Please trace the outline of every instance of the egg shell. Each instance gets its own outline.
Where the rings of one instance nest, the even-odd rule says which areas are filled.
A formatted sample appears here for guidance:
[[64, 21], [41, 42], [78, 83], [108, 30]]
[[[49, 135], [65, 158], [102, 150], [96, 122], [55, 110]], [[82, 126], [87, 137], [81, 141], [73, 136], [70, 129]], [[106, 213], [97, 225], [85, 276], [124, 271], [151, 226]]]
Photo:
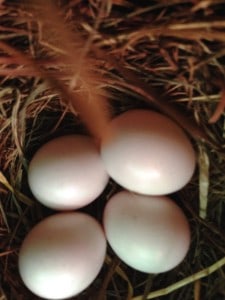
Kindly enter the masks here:
[[106, 237], [111, 247], [120, 259], [132, 268], [142, 272], [151, 273], [159, 273], [168, 271], [177, 266], [184, 258], [189, 248], [190, 242], [190, 229], [187, 219], [181, 209], [169, 198], [165, 196], [148, 196], [135, 194], [127, 191], [123, 191], [114, 195], [108, 202], [105, 207], [103, 220]]
[[43, 145], [35, 154], [30, 163], [28, 171], [28, 182], [31, 190], [36, 199], [46, 206], [58, 210], [67, 210], [80, 208], [90, 203], [98, 197], [104, 189], [108, 181], [108, 176], [100, 156], [99, 150], [91, 137], [79, 135], [69, 135], [56, 138]]
[[163, 195], [175, 192], [184, 187], [190, 180], [194, 172], [196, 163], [196, 157], [192, 145], [183, 130], [174, 122], [166, 116], [150, 110], [130, 110], [118, 116], [111, 121], [105, 131], [106, 132], [102, 139], [101, 146], [101, 155], [108, 173], [116, 182], [126, 189], [139, 193], [149, 195]]
[[98, 222], [90, 216], [79, 212], [64, 213], [56, 214], [43, 220], [32, 229], [26, 237], [21, 247], [19, 255], [19, 272], [26, 286], [35, 294], [41, 297], [49, 299], [65, 299], [77, 295], [89, 286], [97, 276], [103, 264], [106, 251], [106, 241], [103, 230]]

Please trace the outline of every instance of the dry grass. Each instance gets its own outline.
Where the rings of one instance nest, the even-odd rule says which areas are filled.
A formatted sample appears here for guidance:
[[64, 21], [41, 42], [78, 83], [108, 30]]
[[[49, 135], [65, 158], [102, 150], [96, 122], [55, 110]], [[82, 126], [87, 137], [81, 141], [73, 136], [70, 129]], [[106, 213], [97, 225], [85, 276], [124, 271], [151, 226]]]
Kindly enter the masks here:
[[[154, 276], [136, 272], [119, 261], [109, 249], [105, 264], [98, 277], [89, 289], [74, 299], [91, 299], [140, 300], [144, 299], [221, 300], [225, 299], [225, 154], [224, 150], [225, 126], [224, 112], [225, 102], [225, 1], [219, 0], [186, 1], [178, 0], [164, 1], [92, 0], [56, 1], [61, 8], [61, 13], [48, 1], [28, 1], [23, 5], [18, 5], [19, 1], [0, 1], [0, 195], [0, 272], [0, 300], [38, 299], [25, 288], [18, 274], [17, 265], [18, 250], [24, 237], [31, 227], [45, 216], [54, 213], [35, 202], [29, 190], [26, 178], [28, 163], [36, 149], [44, 142], [57, 135], [74, 132], [89, 132], [98, 139], [110, 116], [135, 107], [149, 107], [160, 111], [174, 119], [186, 130], [193, 142], [198, 158], [198, 167], [192, 180], [184, 189], [173, 196], [188, 216], [192, 231], [192, 241], [191, 248], [184, 262], [172, 271]], [[103, 195], [85, 210], [100, 219], [105, 199], [118, 188], [112, 181]]]

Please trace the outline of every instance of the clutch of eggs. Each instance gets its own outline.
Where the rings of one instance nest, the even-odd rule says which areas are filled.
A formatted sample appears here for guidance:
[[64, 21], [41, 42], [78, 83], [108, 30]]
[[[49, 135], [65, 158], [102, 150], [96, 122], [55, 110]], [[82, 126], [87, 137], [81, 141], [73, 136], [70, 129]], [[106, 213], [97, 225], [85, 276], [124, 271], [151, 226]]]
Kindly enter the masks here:
[[30, 163], [28, 171], [28, 182], [33, 195], [44, 205], [57, 210], [68, 210], [81, 208], [96, 199], [102, 192], [107, 184], [109, 176], [127, 190], [114, 195], [105, 206], [103, 220], [105, 235], [96, 220], [89, 216], [78, 212], [56, 214], [44, 220], [35, 226], [24, 240], [19, 256], [19, 271], [24, 282], [32, 292], [44, 298], [59, 299], [75, 296], [86, 288], [96, 277], [103, 263], [106, 250], [106, 238], [118, 257], [128, 265], [137, 270], [149, 273], [159, 273], [167, 271], [178, 265], [186, 255], [190, 244], [190, 231], [188, 222], [182, 211], [171, 199], [164, 195], [174, 192], [182, 188], [191, 178], [195, 170], [196, 158], [192, 145], [183, 131], [170, 119], [158, 113], [148, 110], [135, 109], [124, 113], [113, 119], [108, 125], [102, 138], [100, 151], [91, 137], [80, 135], [68, 135], [53, 139], [41, 147], [35, 154]]
[[183, 212], [171, 199], [166, 196], [150, 196], [135, 194], [127, 191], [123, 191], [116, 194], [108, 201], [104, 210], [104, 214], [103, 221], [106, 237], [112, 248], [119, 258], [132, 268], [142, 272], [151, 273], [159, 273], [168, 271], [177, 266], [184, 258], [189, 248], [190, 242], [190, 231], [188, 222]]
[[41, 297], [49, 299], [62, 299], [71, 297], [77, 295], [89, 286], [94, 280], [98, 274], [104, 262], [106, 251], [106, 241], [104, 233], [100, 225], [94, 218], [86, 214], [78, 212], [65, 212], [56, 214], [43, 220], [32, 229], [25, 238], [22, 244], [19, 254], [19, 272], [26, 286], [35, 294]]
[[88, 204], [97, 198], [101, 194], [108, 182], [108, 176], [103, 163], [97, 146], [91, 137], [80, 135], [69, 135], [56, 138], [43, 145], [35, 154], [29, 165], [28, 172], [28, 182], [31, 190], [36, 199], [44, 205], [53, 209], [60, 210], [67, 210], [80, 208]]
[[101, 146], [101, 155], [108, 173], [118, 184], [127, 189], [141, 194], [152, 195], [163, 195], [172, 193], [177, 191], [186, 185], [189, 181], [194, 173], [196, 161], [195, 153], [191, 144], [185, 133], [177, 124], [167, 117], [151, 110], [145, 110], [137, 109], [128, 111], [114, 118], [109, 124], [102, 139]]

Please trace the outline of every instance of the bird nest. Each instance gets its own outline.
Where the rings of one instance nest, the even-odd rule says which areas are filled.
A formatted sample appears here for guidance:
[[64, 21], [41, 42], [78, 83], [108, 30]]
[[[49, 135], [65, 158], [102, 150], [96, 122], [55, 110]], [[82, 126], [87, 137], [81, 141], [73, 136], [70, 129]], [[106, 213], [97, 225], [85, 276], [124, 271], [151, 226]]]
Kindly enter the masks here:
[[[190, 223], [192, 240], [190, 249], [184, 261], [174, 269], [163, 274], [149, 275], [133, 270], [118, 259], [112, 250], [108, 249], [105, 263], [99, 275], [89, 288], [73, 299], [117, 299], [142, 300], [146, 299], [219, 300], [225, 299], [225, 188], [225, 154], [224, 150], [225, 124], [224, 114], [225, 98], [225, 1], [221, 0], [179, 0], [163, 1], [96, 0], [34, 1], [4, 1], [0, 2], [0, 180], [0, 202], [0, 257], [1, 271], [0, 300], [39, 299], [25, 287], [18, 273], [18, 253], [24, 237], [36, 223], [54, 212], [44, 207], [33, 198], [27, 183], [27, 167], [34, 153], [40, 146], [53, 137], [69, 133], [89, 133], [98, 138], [104, 129], [107, 118], [133, 108], [150, 108], [161, 112], [176, 121], [188, 134], [196, 151], [198, 165], [192, 180], [181, 190], [173, 195], [174, 200], [181, 206]], [[112, 179], [99, 199], [83, 209], [100, 220], [103, 208], [107, 199], [120, 188]]]

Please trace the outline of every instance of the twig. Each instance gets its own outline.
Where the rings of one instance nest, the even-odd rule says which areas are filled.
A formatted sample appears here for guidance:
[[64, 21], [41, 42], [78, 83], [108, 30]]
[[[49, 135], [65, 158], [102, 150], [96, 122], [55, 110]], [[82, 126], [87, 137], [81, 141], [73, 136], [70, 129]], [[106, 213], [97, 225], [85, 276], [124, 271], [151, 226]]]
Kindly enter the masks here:
[[[167, 295], [172, 292], [182, 287], [191, 283], [195, 282], [195, 281], [208, 276], [217, 270], [221, 268], [225, 265], [225, 257], [224, 257], [212, 265], [194, 274], [167, 287], [150, 293], [147, 298], [148, 299], [154, 299], [154, 298], [162, 296]], [[133, 298], [131, 299], [133, 300], [142, 300], [142, 296], [138, 296]]]

